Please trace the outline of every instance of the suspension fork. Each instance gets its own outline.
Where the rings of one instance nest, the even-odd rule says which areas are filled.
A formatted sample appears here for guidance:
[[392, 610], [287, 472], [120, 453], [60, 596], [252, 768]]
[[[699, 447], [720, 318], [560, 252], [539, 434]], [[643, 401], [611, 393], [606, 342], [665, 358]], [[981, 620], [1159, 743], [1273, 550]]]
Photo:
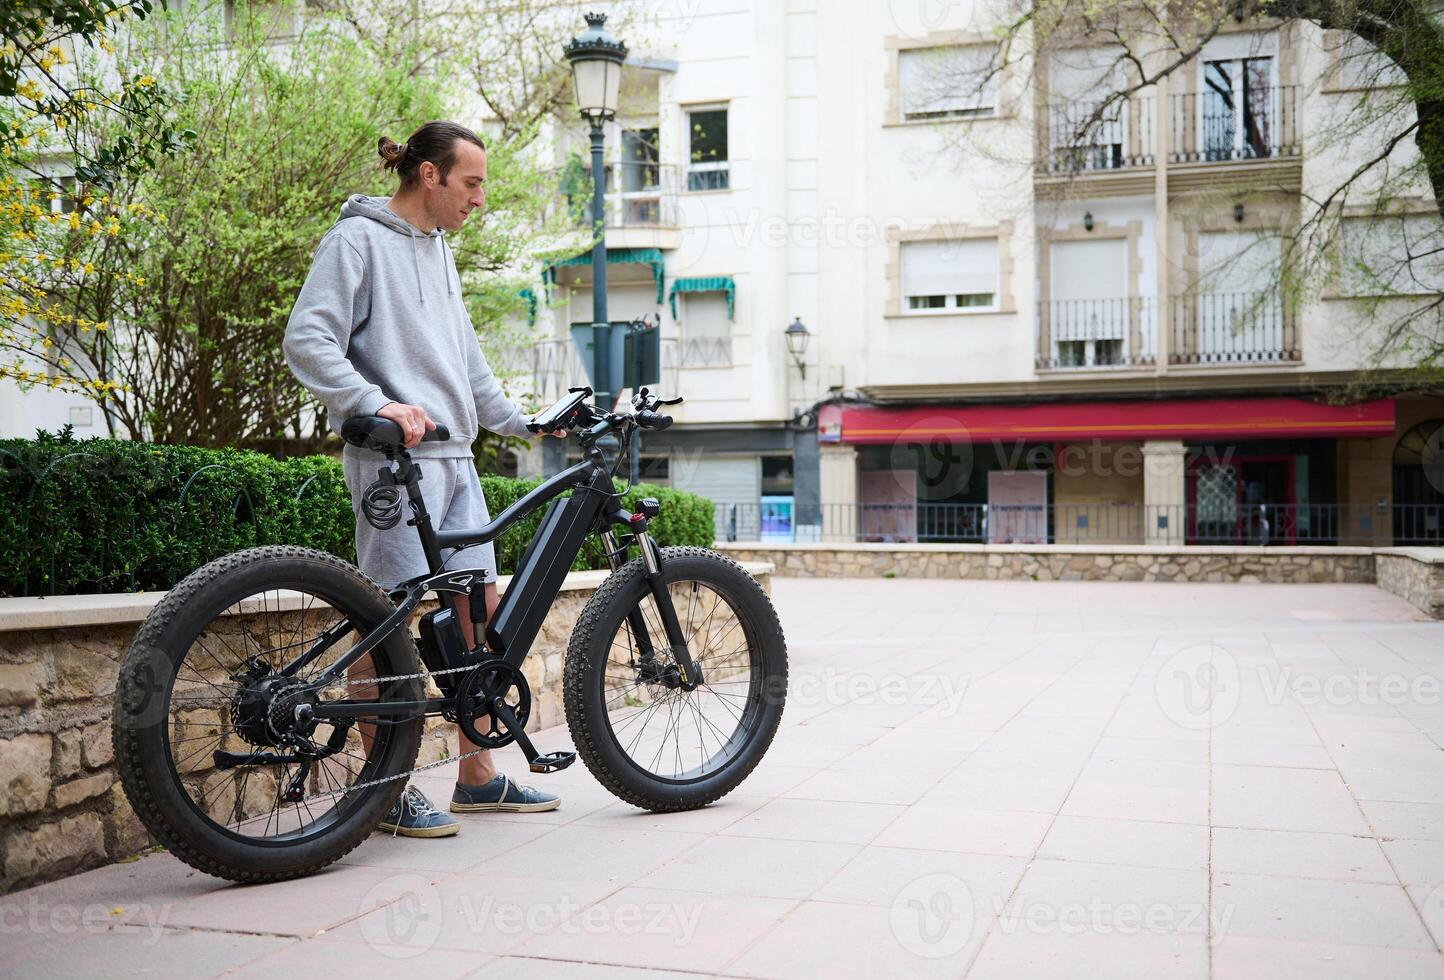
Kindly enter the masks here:
[[646, 523], [643, 519], [636, 533], [636, 538], [643, 557], [648, 585], [662, 621], [672, 655], [681, 675], [681, 686], [684, 691], [694, 690], [703, 680], [700, 671], [693, 662], [689, 648], [663, 575], [663, 560], [659, 549], [646, 530]]
[[[654, 664], [656, 660], [654, 648], [640, 608], [636, 607], [627, 613], [627, 622], [636, 643], [640, 660], [640, 665], [645, 666]], [[601, 535], [609, 566], [614, 572], [622, 566], [625, 553], [624, 548], [618, 542], [616, 535], [610, 530], [605, 530]]]
[[[703, 680], [694, 662], [663, 575], [662, 553], [648, 533], [648, 514], [640, 512], [632, 515], [617, 514], [614, 520], [630, 527], [643, 559], [647, 584], [658, 611], [673, 659], [679, 670], [682, 690], [694, 690]], [[642, 663], [655, 662], [655, 652], [639, 606], [628, 613], [628, 622], [641, 650]], [[611, 531], [605, 531], [603, 537], [613, 569], [619, 566], [621, 552]]]

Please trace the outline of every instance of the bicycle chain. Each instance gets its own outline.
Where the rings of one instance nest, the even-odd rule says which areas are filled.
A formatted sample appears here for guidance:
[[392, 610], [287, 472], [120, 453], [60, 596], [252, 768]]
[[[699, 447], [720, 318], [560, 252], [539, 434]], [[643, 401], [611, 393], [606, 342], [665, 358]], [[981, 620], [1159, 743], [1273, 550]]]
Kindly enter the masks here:
[[[404, 772], [372, 780], [342, 789], [334, 790], [305, 797], [294, 805], [305, 806], [314, 801], [327, 800], [337, 796], [342, 796], [378, 785], [407, 778], [417, 773], [466, 759], [489, 750], [485, 748], [479, 748], [454, 757], [449, 757], [419, 766]], [[473, 670], [479, 663], [466, 666], [401, 675], [347, 679], [344, 683], [349, 686], [379, 684], [386, 682], [425, 678]]]

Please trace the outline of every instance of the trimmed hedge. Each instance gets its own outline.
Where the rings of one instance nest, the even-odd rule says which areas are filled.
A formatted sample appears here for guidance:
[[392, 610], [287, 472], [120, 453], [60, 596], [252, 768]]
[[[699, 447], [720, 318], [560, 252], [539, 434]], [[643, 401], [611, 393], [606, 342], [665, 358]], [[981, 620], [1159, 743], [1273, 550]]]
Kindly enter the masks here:
[[[167, 589], [197, 567], [232, 551], [260, 544], [294, 544], [323, 550], [354, 562], [354, 515], [338, 458], [315, 456], [277, 460], [257, 452], [157, 445], [99, 438], [77, 440], [66, 430], [60, 434], [38, 433], [35, 440], [0, 440], [0, 595], [50, 595]], [[660, 498], [664, 510], [651, 526], [658, 543], [710, 546], [713, 538], [712, 504], [704, 498], [670, 488], [639, 485], [622, 498], [629, 508], [644, 495]], [[501, 573], [511, 572], [545, 511], [542, 507], [503, 535], [496, 547]], [[542, 481], [483, 476], [482, 487], [493, 517]], [[599, 543], [592, 539], [574, 568], [606, 567]]]

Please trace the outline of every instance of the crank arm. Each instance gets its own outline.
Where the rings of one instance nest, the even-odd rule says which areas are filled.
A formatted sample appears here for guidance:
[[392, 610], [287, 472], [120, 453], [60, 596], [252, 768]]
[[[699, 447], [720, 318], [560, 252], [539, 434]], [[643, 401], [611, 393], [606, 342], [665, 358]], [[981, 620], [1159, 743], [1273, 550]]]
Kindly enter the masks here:
[[559, 752], [540, 754], [517, 721], [515, 716], [503, 700], [497, 698], [492, 705], [492, 711], [495, 717], [514, 737], [527, 759], [530, 771], [537, 773], [548, 773], [567, 768], [575, 761], [576, 756], [575, 752]]

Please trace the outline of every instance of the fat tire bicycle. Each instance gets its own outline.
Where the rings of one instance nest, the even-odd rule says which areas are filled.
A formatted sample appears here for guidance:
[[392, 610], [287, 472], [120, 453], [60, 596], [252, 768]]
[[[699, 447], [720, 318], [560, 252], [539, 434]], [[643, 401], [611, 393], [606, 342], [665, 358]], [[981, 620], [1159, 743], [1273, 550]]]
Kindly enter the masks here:
[[[481, 529], [434, 529], [420, 493], [421, 462], [411, 460], [398, 424], [375, 415], [347, 419], [341, 437], [387, 458], [362, 500], [363, 515], [379, 527], [394, 527], [408, 503], [430, 570], [386, 592], [353, 565], [320, 551], [285, 545], [240, 550], [203, 566], [178, 583], [148, 615], [121, 665], [111, 733], [122, 786], [139, 819], [170, 852], [202, 872], [240, 882], [276, 881], [315, 873], [351, 851], [374, 830], [415, 772], [456, 759], [415, 767], [427, 716], [454, 721], [479, 751], [517, 744], [535, 773], [563, 770], [579, 755], [599, 782], [623, 801], [656, 812], [699, 809], [735, 789], [762, 759], [780, 723], [787, 683], [786, 640], [767, 594], [742, 566], [706, 548], [657, 546], [647, 529], [661, 507], [645, 498], [635, 513], [623, 510], [613, 477], [636, 431], [670, 426], [663, 400], [641, 388], [629, 412], [609, 412], [589, 405], [590, 388], [577, 388], [528, 423], [533, 431], [576, 432], [584, 458], [524, 495]], [[540, 753], [525, 732], [535, 699], [523, 664], [571, 567], [591, 534], [600, 535], [611, 573], [587, 602], [571, 633], [563, 664], [563, 713], [576, 751]], [[482, 568], [443, 568], [442, 551], [487, 543], [545, 504], [545, 513], [490, 621], [486, 620]], [[467, 596], [476, 644], [468, 649], [458, 617], [460, 596]], [[407, 622], [429, 592], [439, 607], [421, 616], [415, 638]], [[444, 425], [426, 438], [448, 440]]]

